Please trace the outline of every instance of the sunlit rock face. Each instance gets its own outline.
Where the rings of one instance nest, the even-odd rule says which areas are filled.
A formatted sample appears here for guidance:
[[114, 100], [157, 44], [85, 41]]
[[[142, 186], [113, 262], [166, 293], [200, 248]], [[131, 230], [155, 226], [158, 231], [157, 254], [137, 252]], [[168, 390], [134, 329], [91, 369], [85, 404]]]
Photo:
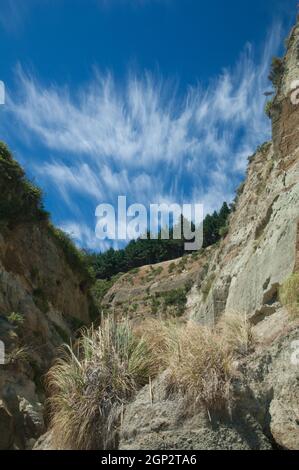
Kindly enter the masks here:
[[294, 100], [292, 85], [295, 80], [299, 81], [299, 28], [298, 23], [292, 31], [289, 39], [287, 52], [283, 62], [283, 72], [273, 104], [271, 113], [273, 126], [273, 141], [262, 145], [250, 159], [245, 183], [238, 200], [236, 210], [231, 216], [229, 233], [212, 260], [207, 275], [214, 279], [206, 300], [201, 291], [193, 291], [190, 316], [200, 321], [214, 323], [222, 313], [232, 311], [246, 313], [255, 323], [269, 312], [273, 313], [278, 306], [278, 287], [295, 269], [298, 262], [299, 216], [299, 105]]

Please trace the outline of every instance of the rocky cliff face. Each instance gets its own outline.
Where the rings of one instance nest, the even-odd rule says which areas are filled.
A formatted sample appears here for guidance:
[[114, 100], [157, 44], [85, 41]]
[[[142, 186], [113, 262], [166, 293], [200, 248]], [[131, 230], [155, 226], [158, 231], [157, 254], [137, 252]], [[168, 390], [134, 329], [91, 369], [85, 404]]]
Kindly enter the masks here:
[[[219, 246], [211, 249], [193, 263], [198, 267], [195, 281], [188, 295], [186, 307], [186, 316], [203, 324], [213, 326], [223, 315], [233, 312], [246, 316], [251, 324], [255, 342], [255, 352], [237, 362], [238, 378], [232, 385], [233, 408], [230, 414], [214, 414], [209, 417], [203, 408], [188, 415], [183, 397], [171, 399], [167, 392], [163, 375], [154, 384], [152, 390], [145, 388], [137, 396], [135, 401], [127, 407], [122, 430], [121, 449], [263, 449], [272, 448], [299, 449], [299, 368], [294, 356], [294, 348], [299, 338], [299, 320], [292, 320], [279, 300], [279, 288], [290, 275], [299, 270], [299, 105], [292, 100], [293, 81], [299, 79], [299, 23], [292, 30], [289, 40], [287, 52], [283, 62], [283, 71], [272, 106], [273, 141], [262, 145], [250, 159], [245, 182], [240, 189], [236, 209], [230, 218], [229, 233]], [[188, 261], [185, 265], [185, 276], [188, 276]]]
[[205, 251], [171, 261], [162, 262], [154, 265], [149, 265], [133, 270], [127, 274], [120, 277], [103, 299], [102, 306], [108, 312], [117, 316], [125, 315], [135, 322], [141, 321], [149, 316], [154, 316], [158, 313], [164, 316], [171, 314], [178, 316], [182, 316], [185, 310], [185, 306], [187, 302], [187, 295], [190, 289], [196, 282], [200, 275], [204, 278], [207, 268], [209, 259], [213, 252], [213, 248], [209, 248]]
[[[44, 402], [43, 375], [57, 354], [57, 347], [63, 342], [68, 340], [80, 325], [89, 323], [91, 306], [86, 279], [81, 271], [73, 267], [53, 229], [43, 217], [36, 216], [39, 210], [32, 196], [34, 190], [24, 178], [22, 171], [10, 156], [6, 148], [1, 146], [1, 169], [0, 182], [2, 198], [1, 205], [0, 250], [0, 339], [5, 347], [5, 364], [0, 366], [0, 449], [32, 447], [34, 441], [44, 430], [44, 422], [42, 404]], [[7, 208], [14, 208], [13, 215]], [[30, 202], [25, 204], [26, 197]]]
[[273, 130], [273, 141], [263, 145], [250, 159], [246, 180], [237, 204], [237, 209], [231, 217], [229, 234], [211, 261], [207, 276], [214, 278], [207, 301], [203, 301], [202, 293], [194, 290], [190, 302], [190, 314], [201, 322], [215, 322], [221, 314], [232, 310], [247, 314], [255, 324], [267, 315], [274, 312], [278, 286], [294, 271], [297, 260], [296, 255], [298, 247], [299, 230], [298, 226], [299, 210], [299, 120], [298, 105], [293, 104], [291, 100], [292, 89], [291, 85], [295, 78], [299, 76], [298, 53], [299, 29], [298, 24], [293, 30], [289, 40], [289, 48], [283, 63], [284, 72], [272, 108]]
[[[236, 356], [234, 366], [236, 373], [230, 384], [230, 408], [210, 411], [198, 402], [189, 407], [183, 394], [169, 392], [166, 370], [152, 383], [143, 388], [125, 408], [119, 438], [119, 449], [278, 449], [299, 449], [299, 370], [298, 361], [299, 317], [289, 315], [288, 309], [281, 304], [279, 293], [281, 285], [299, 268], [299, 105], [291, 101], [293, 80], [299, 80], [298, 52], [299, 40], [299, 23], [290, 34], [287, 52], [281, 68], [282, 72], [271, 109], [273, 128], [273, 141], [261, 146], [250, 159], [245, 182], [240, 189], [236, 209], [231, 216], [228, 235], [218, 245], [175, 261], [144, 267], [120, 277], [104, 298], [103, 309], [117, 316], [125, 315], [137, 322], [150, 315], [163, 317], [169, 314], [182, 317], [182, 322], [191, 320], [213, 327], [221, 317], [232, 312], [246, 317], [254, 339], [253, 346], [244, 355]], [[60, 329], [62, 316], [64, 322], [71, 315], [79, 316], [79, 311], [68, 297], [64, 286], [60, 288], [55, 283], [65, 276], [75, 304], [80, 305], [80, 312], [86, 313], [81, 283], [62, 261], [44, 231], [35, 235], [40, 242], [35, 241], [34, 246], [48, 246], [45, 259], [38, 250], [37, 257], [47, 264], [44, 270], [40, 264], [41, 276], [47, 285], [51, 305], [44, 313], [34, 300], [27, 312], [28, 319], [35, 312], [44, 326], [52, 331]], [[12, 286], [21, 284], [22, 295], [16, 296], [16, 302], [26, 297], [27, 301], [16, 305], [25, 305], [34, 294], [34, 275], [22, 265], [30, 266], [30, 259], [19, 254], [15, 260], [14, 253], [21, 238], [16, 242], [4, 240], [2, 262], [6, 278], [12, 278]], [[33, 392], [33, 380], [19, 384], [14, 377], [12, 381], [16, 396], [21, 385], [23, 398]], [[7, 429], [13, 429], [7, 400], [0, 408], [1, 418]], [[51, 432], [39, 441], [37, 448], [51, 448]], [[36, 409], [31, 408], [23, 416], [36, 423]], [[13, 308], [5, 304], [5, 313]], [[12, 275], [9, 271], [8, 266], [15, 267]], [[29, 244], [25, 252], [33, 252]], [[29, 229], [28, 240], [33, 236]], [[6, 327], [12, 329], [5, 320]]]
[[[148, 313], [151, 299], [161, 293], [177, 289], [193, 283], [187, 302], [187, 316], [205, 324], [215, 324], [222, 314], [233, 311], [247, 314], [254, 325], [278, 309], [278, 289], [285, 279], [298, 268], [299, 220], [299, 120], [298, 105], [293, 104], [291, 100], [293, 81], [299, 78], [299, 24], [293, 30], [288, 41], [288, 48], [283, 64], [283, 73], [272, 107], [273, 141], [263, 144], [249, 160], [246, 179], [240, 190], [236, 209], [230, 217], [229, 233], [219, 246], [215, 246], [201, 253], [188, 256], [174, 262], [168, 262], [135, 270], [121, 278], [107, 294], [104, 303], [115, 312], [121, 313], [125, 310], [142, 315]], [[135, 309], [131, 308], [135, 302]]]

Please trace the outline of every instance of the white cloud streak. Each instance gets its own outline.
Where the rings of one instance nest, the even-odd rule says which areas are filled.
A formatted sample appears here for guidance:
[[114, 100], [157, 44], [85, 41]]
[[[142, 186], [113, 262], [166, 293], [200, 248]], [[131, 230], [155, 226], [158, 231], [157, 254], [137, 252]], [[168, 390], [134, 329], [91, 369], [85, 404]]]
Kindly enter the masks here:
[[19, 68], [17, 77], [20, 95], [8, 98], [8, 108], [19, 124], [25, 135], [35, 139], [54, 155], [53, 160], [45, 163], [38, 162], [39, 173], [58, 187], [66, 202], [71, 202], [70, 194], [74, 192], [94, 198], [95, 203], [112, 201], [120, 194], [127, 194], [134, 202], [149, 203], [164, 200], [181, 202], [204, 202], [208, 211], [215, 210], [223, 200], [232, 198], [236, 183], [245, 169], [247, 157], [254, 151], [256, 146], [270, 137], [270, 124], [265, 117], [263, 92], [269, 87], [267, 78], [270, 60], [281, 38], [280, 28], [276, 26], [269, 36], [260, 60], [256, 62], [251, 46], [247, 45], [236, 67], [224, 70], [204, 91], [200, 85], [189, 89], [184, 97], [178, 96], [176, 85], [148, 74], [141, 77], [129, 75], [125, 85], [116, 83], [111, 73], [104, 75], [96, 72], [92, 81], [75, 94], [66, 87], [45, 86]]
[[110, 248], [111, 244], [107, 241], [103, 240], [103, 241], [96, 239], [94, 232], [89, 226], [81, 222], [79, 223], [76, 221], [67, 221], [62, 224], [61, 223], [59, 228], [65, 232], [76, 242], [81, 246], [93, 250], [97, 250], [104, 251]]

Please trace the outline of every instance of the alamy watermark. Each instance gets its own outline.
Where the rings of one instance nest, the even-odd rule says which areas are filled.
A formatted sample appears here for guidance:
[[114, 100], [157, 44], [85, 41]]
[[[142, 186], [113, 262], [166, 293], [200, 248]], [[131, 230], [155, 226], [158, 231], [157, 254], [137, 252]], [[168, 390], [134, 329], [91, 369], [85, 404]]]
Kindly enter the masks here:
[[6, 104], [5, 103], [5, 87], [4, 82], [0, 80], [0, 105]]
[[124, 241], [132, 239], [159, 239], [167, 240], [172, 237], [175, 240], [185, 240], [185, 251], [196, 251], [201, 249], [203, 245], [203, 204], [150, 204], [149, 211], [143, 204], [135, 203], [127, 207], [127, 201], [126, 196], [118, 196], [118, 201], [117, 210], [110, 204], [100, 204], [96, 209], [95, 214], [98, 220], [95, 231], [97, 239], [102, 240], [111, 240]]

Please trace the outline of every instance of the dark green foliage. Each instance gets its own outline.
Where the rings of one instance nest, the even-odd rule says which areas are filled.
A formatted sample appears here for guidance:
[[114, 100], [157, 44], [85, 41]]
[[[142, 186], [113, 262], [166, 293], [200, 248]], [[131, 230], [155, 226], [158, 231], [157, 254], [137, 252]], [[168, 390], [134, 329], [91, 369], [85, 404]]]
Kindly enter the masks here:
[[[146, 239], [140, 239], [131, 241], [125, 249], [119, 250], [110, 249], [104, 253], [99, 254], [93, 253], [87, 254], [88, 262], [94, 273], [97, 279], [109, 279], [119, 273], [126, 273], [144, 265], [156, 264], [165, 261], [179, 258], [186, 254], [184, 247], [185, 241], [184, 237], [180, 240], [173, 239], [173, 230], [170, 230], [170, 240], [161, 240], [161, 231], [157, 240], [149, 239], [149, 232]], [[227, 224], [228, 218], [231, 210], [225, 202], [220, 211], [206, 216], [203, 223], [204, 241], [204, 248], [212, 245], [219, 241], [221, 237], [219, 232], [221, 228]], [[186, 260], [184, 260], [177, 266], [179, 270], [184, 270]], [[176, 267], [171, 265], [170, 270], [173, 271]], [[159, 274], [158, 270], [152, 277]]]
[[20, 314], [16, 312], [12, 312], [7, 318], [8, 321], [13, 325], [18, 327], [23, 325], [24, 321], [24, 317]]
[[[22, 223], [42, 223], [56, 243], [61, 248], [70, 267], [77, 271], [83, 277], [80, 286], [82, 292], [85, 292], [89, 299], [90, 315], [94, 319], [98, 316], [98, 312], [92, 300], [88, 291], [88, 287], [95, 278], [95, 275], [88, 262], [86, 254], [76, 248], [72, 241], [65, 233], [60, 230], [55, 228], [49, 221], [49, 215], [44, 209], [42, 198], [42, 191], [27, 179], [23, 170], [16, 160], [15, 161], [6, 145], [0, 141], [0, 191], [1, 195], [0, 204], [0, 230], [4, 233], [9, 234], [9, 230]], [[37, 287], [33, 294], [34, 299], [38, 307], [45, 312], [48, 310], [48, 305], [46, 293], [46, 288]], [[39, 282], [39, 273], [37, 267], [32, 267], [30, 272], [31, 280], [35, 283]]]
[[49, 215], [44, 209], [42, 199], [42, 194], [41, 190], [30, 182], [26, 177], [21, 167], [14, 159], [4, 143], [0, 141], [0, 190], [1, 194], [0, 207], [0, 220], [2, 224], [6, 224], [11, 227], [23, 222], [47, 220]]
[[[6, 145], [0, 141], [0, 191], [1, 195], [0, 204], [0, 226], [11, 228], [18, 224], [26, 222], [32, 222], [45, 221], [51, 235], [57, 243], [62, 249], [71, 267], [81, 272], [85, 279], [90, 280], [92, 277], [87, 264], [87, 260], [85, 254], [76, 248], [71, 239], [63, 232], [52, 225], [49, 221], [49, 215], [44, 209], [42, 199], [42, 191], [26, 178], [25, 174], [21, 167], [13, 158]], [[32, 272], [32, 279], [36, 281], [36, 273]]]
[[165, 292], [156, 293], [155, 295], [151, 297], [151, 314], [155, 315], [162, 312], [165, 314], [167, 313], [173, 314], [177, 316], [181, 316], [184, 312], [186, 307], [187, 299], [187, 295], [191, 288], [193, 284], [191, 280], [186, 282], [185, 286], [181, 288], [175, 289]]
[[159, 308], [161, 304], [159, 299], [155, 296], [151, 298], [151, 311], [152, 315], [156, 315], [158, 312]]
[[118, 275], [113, 277], [109, 280], [105, 279], [97, 279], [91, 289], [91, 293], [95, 302], [95, 303], [99, 308], [106, 294], [118, 279], [119, 279], [120, 275]]
[[175, 263], [171, 263], [169, 266], [168, 271], [170, 274], [174, 272], [176, 268], [176, 264]]
[[186, 293], [186, 289], [182, 288], [177, 289], [173, 290], [167, 292], [162, 295], [164, 303], [164, 310], [168, 308], [169, 307], [174, 307], [176, 311], [179, 316], [183, 314], [186, 306], [187, 298]]
[[204, 221], [203, 227], [204, 235], [204, 242], [203, 246], [206, 247], [210, 246], [216, 243], [221, 239], [220, 230], [222, 227], [226, 225], [228, 221], [228, 217], [231, 211], [227, 204], [228, 203], [224, 203], [219, 213], [215, 212], [211, 215], [207, 215]]
[[273, 57], [272, 60], [271, 70], [268, 78], [272, 83], [275, 88], [278, 88], [279, 84], [280, 84], [281, 78], [284, 72], [284, 63], [282, 59], [278, 57]]
[[219, 235], [223, 238], [225, 238], [227, 235], [229, 231], [229, 227], [230, 226], [226, 225], [222, 227], [221, 227], [219, 231]]

